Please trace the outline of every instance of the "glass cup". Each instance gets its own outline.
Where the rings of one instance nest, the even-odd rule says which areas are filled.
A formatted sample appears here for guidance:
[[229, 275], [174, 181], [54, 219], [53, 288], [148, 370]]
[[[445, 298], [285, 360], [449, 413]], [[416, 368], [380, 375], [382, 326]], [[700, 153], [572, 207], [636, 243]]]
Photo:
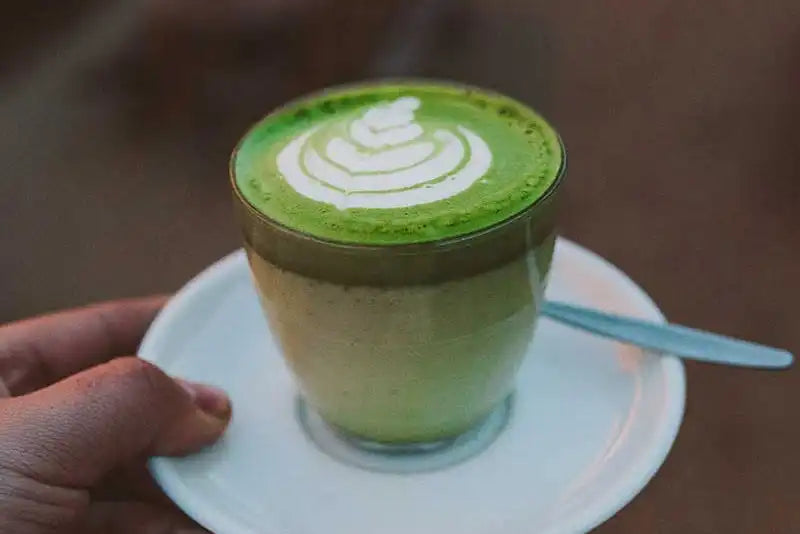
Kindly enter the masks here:
[[239, 191], [235, 176], [234, 151], [231, 168], [234, 203], [254, 281], [270, 328], [297, 383], [304, 403], [339, 435], [360, 447], [385, 451], [420, 451], [451, 441], [480, 425], [503, 406], [513, 391], [515, 375], [530, 347], [547, 280], [555, 241], [556, 204], [566, 164], [563, 156], [558, 177], [549, 189], [528, 208], [498, 224], [467, 235], [430, 242], [405, 245], [355, 245], [321, 239], [287, 227], [267, 217], [250, 204]]

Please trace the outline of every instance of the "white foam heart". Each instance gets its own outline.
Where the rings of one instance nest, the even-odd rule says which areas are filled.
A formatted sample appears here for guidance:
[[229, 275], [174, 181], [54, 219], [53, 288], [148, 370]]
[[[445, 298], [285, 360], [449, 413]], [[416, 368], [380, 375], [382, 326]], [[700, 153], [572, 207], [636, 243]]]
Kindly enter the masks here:
[[[383, 102], [369, 108], [356, 119], [339, 121], [311, 128], [288, 143], [277, 155], [277, 166], [286, 181], [300, 194], [316, 201], [334, 205], [340, 208], [399, 208], [429, 203], [452, 197], [466, 190], [490, 170], [492, 155], [486, 141], [465, 126], [455, 125], [452, 131], [441, 127], [429, 132], [415, 120], [414, 112], [423, 104], [416, 97], [402, 97], [390, 102]], [[315, 149], [317, 136], [323, 136], [324, 150]], [[346, 132], [345, 136], [335, 135], [324, 141], [330, 131]]]

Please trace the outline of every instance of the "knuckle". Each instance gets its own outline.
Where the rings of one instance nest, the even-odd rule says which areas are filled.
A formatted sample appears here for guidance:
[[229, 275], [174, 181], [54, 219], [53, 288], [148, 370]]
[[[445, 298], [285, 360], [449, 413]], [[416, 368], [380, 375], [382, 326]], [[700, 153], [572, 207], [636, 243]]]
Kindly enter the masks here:
[[173, 381], [162, 371], [154, 365], [141, 359], [134, 357], [127, 357], [114, 360], [107, 365], [112, 366], [113, 374], [118, 376], [129, 387], [135, 389], [137, 394], [142, 395], [142, 398], [150, 398], [155, 396], [159, 396], [163, 397], [165, 393], [173, 392], [175, 388]]

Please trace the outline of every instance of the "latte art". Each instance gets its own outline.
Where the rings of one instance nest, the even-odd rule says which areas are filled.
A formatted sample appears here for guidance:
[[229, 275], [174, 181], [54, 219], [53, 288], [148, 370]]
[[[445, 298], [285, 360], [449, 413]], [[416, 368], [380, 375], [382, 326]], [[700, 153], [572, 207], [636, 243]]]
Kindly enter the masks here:
[[414, 112], [422, 105], [417, 97], [403, 97], [375, 105], [355, 119], [335, 121], [314, 127], [290, 141], [277, 155], [277, 166], [284, 179], [298, 193], [308, 198], [344, 209], [351, 208], [398, 208], [430, 203], [452, 197], [464, 191], [486, 174], [492, 164], [492, 154], [485, 141], [468, 128], [458, 125], [451, 130], [442, 127], [426, 128], [415, 120]]
[[264, 117], [242, 138], [233, 155], [230, 168], [237, 198], [246, 201], [247, 210], [254, 210], [281, 227], [331, 242], [376, 246], [426, 243], [468, 235], [494, 226], [529, 209], [552, 188], [562, 173], [564, 157], [558, 135], [537, 112], [507, 97], [478, 89], [431, 82], [396, 82], [380, 81], [343, 88], [330, 88], [321, 93], [300, 98]]

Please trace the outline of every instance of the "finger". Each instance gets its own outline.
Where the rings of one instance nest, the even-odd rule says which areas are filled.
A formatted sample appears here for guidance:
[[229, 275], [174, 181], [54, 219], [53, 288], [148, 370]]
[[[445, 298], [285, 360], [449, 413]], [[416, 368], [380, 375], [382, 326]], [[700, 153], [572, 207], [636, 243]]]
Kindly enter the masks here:
[[89, 488], [94, 486], [113, 470], [134, 460], [153, 455], [179, 455], [196, 450], [215, 441], [223, 432], [230, 418], [231, 406], [224, 393], [214, 388], [177, 382], [152, 365], [137, 358], [120, 358], [70, 377], [54, 385], [27, 395], [6, 400], [0, 407], [0, 466], [6, 465], [39, 481], [57, 486]]
[[60, 488], [47, 485], [0, 466], [0, 532], [18, 534], [62, 533], [65, 525], [72, 525], [82, 517], [90, 503], [90, 497], [88, 491], [70, 488]]
[[80, 534], [209, 534], [205, 531], [182, 514], [156, 506], [137, 502], [99, 502], [91, 505], [80, 529]]
[[118, 356], [134, 354], [147, 327], [166, 301], [166, 295], [146, 298], [123, 300], [94, 305], [82, 308], [55, 313], [0, 326], [0, 381], [10, 395], [20, 395], [51, 384], [65, 377]]

